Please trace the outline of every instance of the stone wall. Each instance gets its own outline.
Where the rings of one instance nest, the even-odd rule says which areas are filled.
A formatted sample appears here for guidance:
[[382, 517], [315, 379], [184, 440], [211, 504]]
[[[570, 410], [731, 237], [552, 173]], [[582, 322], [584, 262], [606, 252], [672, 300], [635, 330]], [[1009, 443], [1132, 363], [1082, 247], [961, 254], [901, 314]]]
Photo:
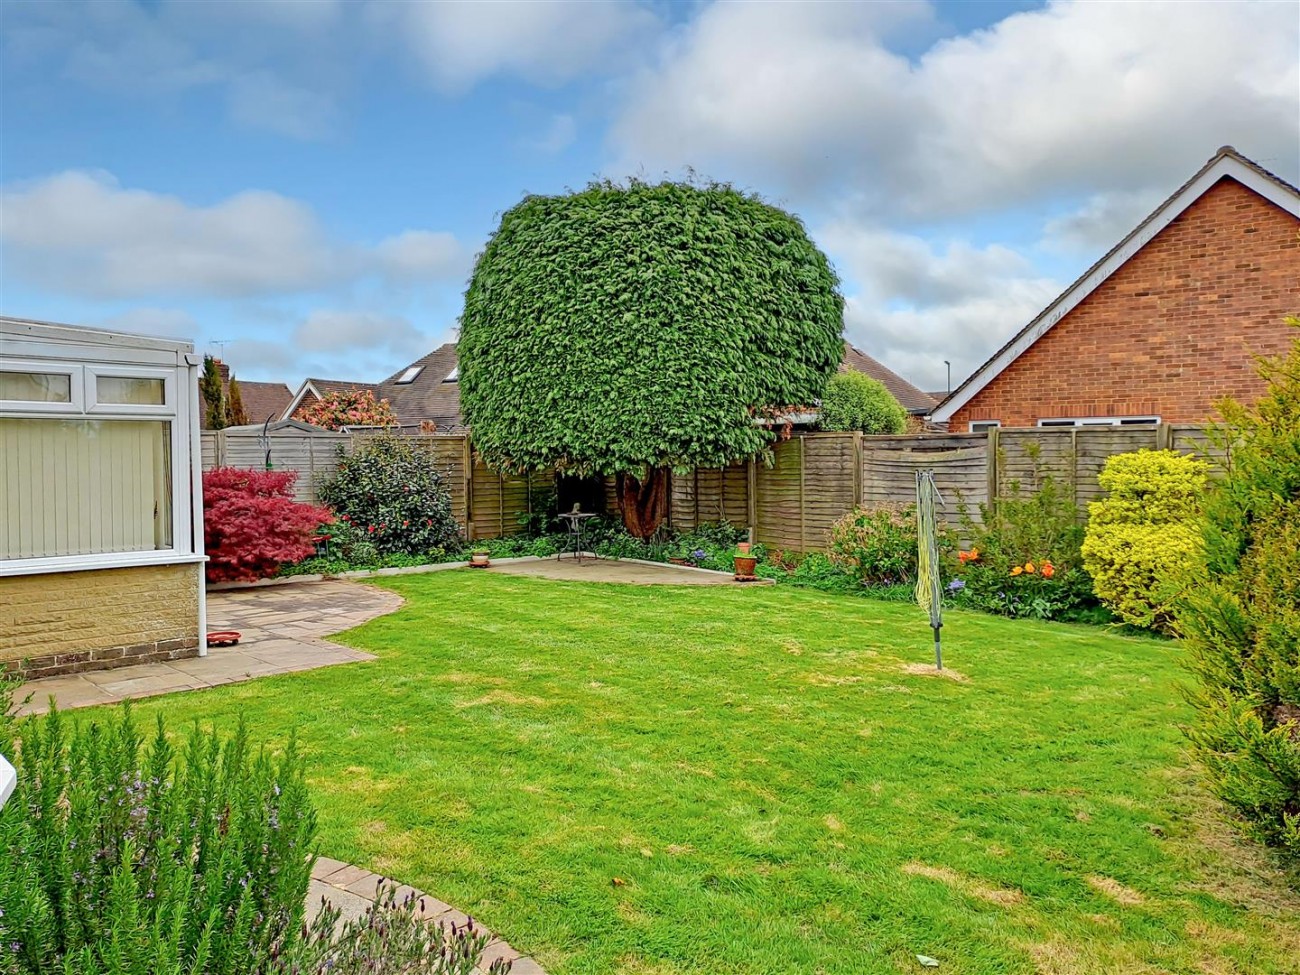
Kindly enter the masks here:
[[188, 564], [69, 572], [0, 579], [0, 666], [33, 678], [127, 665], [150, 660], [165, 660], [197, 656], [199, 644], [198, 604], [202, 565]]

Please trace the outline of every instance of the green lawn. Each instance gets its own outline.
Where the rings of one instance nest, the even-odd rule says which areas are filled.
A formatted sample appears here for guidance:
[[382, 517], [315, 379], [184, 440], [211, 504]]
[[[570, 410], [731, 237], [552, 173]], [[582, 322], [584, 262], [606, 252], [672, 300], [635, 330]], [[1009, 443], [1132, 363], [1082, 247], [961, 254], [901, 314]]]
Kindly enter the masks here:
[[242, 714], [258, 736], [280, 741], [295, 727], [309, 752], [325, 853], [393, 875], [468, 910], [557, 973], [883, 973], [920, 971], [915, 954], [933, 955], [948, 973], [1297, 972], [1300, 961], [1300, 902], [1267, 860], [1206, 811], [1180, 749], [1177, 645], [1088, 629], [953, 613], [945, 630], [947, 661], [966, 681], [905, 673], [903, 664], [930, 659], [929, 629], [917, 608], [780, 588], [646, 588], [557, 583], [463, 571], [384, 580], [409, 601], [401, 611], [348, 633], [341, 641], [379, 654], [380, 660], [146, 701], [137, 712], [230, 725]]

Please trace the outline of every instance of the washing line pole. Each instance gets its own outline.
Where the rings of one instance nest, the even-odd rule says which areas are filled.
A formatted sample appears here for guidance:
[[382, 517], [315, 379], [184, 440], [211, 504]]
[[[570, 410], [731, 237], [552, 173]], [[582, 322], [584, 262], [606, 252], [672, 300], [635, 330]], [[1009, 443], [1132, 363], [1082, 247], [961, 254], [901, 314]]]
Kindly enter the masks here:
[[937, 670], [942, 670], [942, 647], [941, 643], [942, 609], [941, 575], [938, 555], [936, 507], [945, 504], [935, 484], [932, 470], [917, 470], [916, 476], [918, 546], [918, 573], [915, 593], [918, 604], [928, 611], [934, 638], [935, 665]]

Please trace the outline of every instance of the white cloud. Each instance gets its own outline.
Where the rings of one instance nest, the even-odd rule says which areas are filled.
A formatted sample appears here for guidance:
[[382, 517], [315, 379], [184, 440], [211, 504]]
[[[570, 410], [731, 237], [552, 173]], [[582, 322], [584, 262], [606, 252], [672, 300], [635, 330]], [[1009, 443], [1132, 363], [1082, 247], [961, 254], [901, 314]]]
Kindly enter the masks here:
[[257, 70], [231, 79], [228, 89], [228, 105], [231, 118], [241, 124], [302, 140], [322, 139], [336, 128], [336, 107], [332, 97], [320, 91], [290, 83], [270, 72]]
[[310, 356], [321, 353], [328, 354], [359, 351], [370, 353], [392, 353], [399, 357], [417, 357], [429, 351], [427, 338], [405, 317], [365, 311], [335, 310], [316, 310], [300, 323], [293, 333], [292, 344]]
[[348, 72], [340, 69], [348, 33], [337, 29], [344, 9], [341, 3], [281, 0], [240, 3], [165, 2], [149, 6], [124, 0], [99, 0], [91, 4], [44, 0], [7, 6], [2, 53], [14, 65], [30, 69], [21, 79], [31, 83], [51, 77], [73, 80], [91, 88], [157, 100], [176, 99], [196, 91], [213, 90], [224, 93], [233, 121], [296, 138], [318, 139], [333, 130], [337, 89]]
[[599, 66], [612, 64], [617, 54], [627, 52], [629, 40], [659, 30], [659, 21], [652, 11], [640, 4], [621, 0], [508, 0], [487, 4], [472, 0], [444, 0], [435, 3], [371, 4], [370, 18], [382, 33], [394, 38], [411, 51], [438, 89], [447, 92], [461, 92], [494, 75], [514, 75], [536, 83], [558, 84]]
[[451, 233], [409, 230], [379, 242], [375, 250], [375, 256], [382, 273], [396, 281], [427, 281], [431, 279], [449, 279], [467, 273], [471, 257], [465, 247]]
[[545, 132], [542, 137], [531, 142], [530, 147], [545, 153], [552, 154], [561, 152], [573, 143], [577, 135], [577, 122], [571, 114], [557, 113], [552, 116]]
[[914, 236], [838, 223], [816, 233], [844, 275], [856, 285], [846, 297], [846, 333], [849, 340], [923, 389], [945, 389], [945, 360], [951, 361], [954, 385], [962, 379], [1060, 292], [1060, 284], [1037, 274], [1026, 259], [999, 244], [980, 248], [958, 240], [940, 248]]
[[199, 324], [190, 313], [182, 309], [139, 306], [105, 318], [100, 323], [104, 328], [146, 335], [189, 340], [194, 340], [199, 332]]
[[890, 51], [872, 5], [725, 3], [707, 8], [663, 45], [658, 65], [637, 79], [610, 139], [622, 166], [674, 169], [685, 164], [740, 180], [759, 179], [796, 191], [854, 200], [867, 212], [947, 217], [1067, 193], [1173, 187], [1225, 142], [1256, 158], [1278, 157], [1293, 178], [1300, 130], [1300, 24], [1290, 3], [1058, 3], [1009, 17], [985, 30], [939, 42], [913, 62]]
[[451, 234], [411, 230], [369, 248], [332, 241], [308, 205], [272, 192], [249, 190], [208, 206], [194, 206], [174, 196], [123, 188], [109, 174], [69, 171], [0, 192], [0, 235], [11, 272], [57, 291], [99, 297], [152, 297], [163, 295], [226, 297], [285, 294], [334, 287], [371, 276], [430, 281], [457, 276], [467, 266], [463, 250]]
[[1131, 231], [1168, 195], [1156, 190], [1138, 190], [1134, 191], [1113, 191], [1094, 194], [1078, 209], [1050, 220], [1044, 225], [1042, 245], [1047, 250], [1069, 254], [1084, 254], [1099, 257], [1109, 250]]

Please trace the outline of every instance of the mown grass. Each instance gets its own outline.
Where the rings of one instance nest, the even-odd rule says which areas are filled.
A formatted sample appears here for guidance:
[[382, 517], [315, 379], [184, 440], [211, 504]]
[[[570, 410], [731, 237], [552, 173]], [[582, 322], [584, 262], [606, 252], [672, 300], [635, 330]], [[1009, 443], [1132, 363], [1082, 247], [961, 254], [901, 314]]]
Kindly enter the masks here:
[[915, 954], [935, 956], [950, 973], [1296, 972], [1300, 949], [1300, 902], [1265, 856], [1234, 838], [1193, 782], [1180, 746], [1177, 644], [1122, 638], [1100, 630], [951, 613], [944, 631], [948, 663], [965, 681], [907, 673], [903, 665], [929, 660], [929, 627], [915, 607], [787, 589], [647, 588], [558, 583], [465, 571], [384, 580], [408, 601], [403, 609], [340, 637], [380, 660], [141, 702], [142, 717], [161, 709], [175, 726], [196, 719], [229, 726], [243, 716], [257, 736], [282, 741], [294, 728], [309, 753], [325, 853], [391, 874], [468, 910], [556, 973], [883, 973], [920, 971]]

